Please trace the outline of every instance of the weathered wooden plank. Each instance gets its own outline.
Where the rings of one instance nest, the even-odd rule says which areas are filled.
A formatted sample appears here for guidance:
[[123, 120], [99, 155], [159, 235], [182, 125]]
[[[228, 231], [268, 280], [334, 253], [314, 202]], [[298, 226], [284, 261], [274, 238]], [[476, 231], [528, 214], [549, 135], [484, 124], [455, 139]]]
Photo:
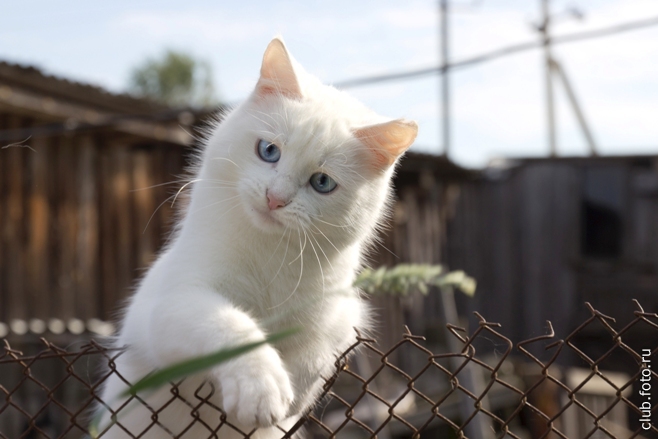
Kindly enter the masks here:
[[542, 320], [551, 320], [555, 330], [559, 333], [565, 333], [569, 330], [575, 307], [579, 306], [575, 282], [576, 282], [572, 263], [579, 250], [580, 208], [581, 199], [580, 188], [580, 181], [578, 171], [572, 164], [554, 164], [552, 178], [553, 192], [551, 203], [551, 234], [544, 237], [551, 252], [547, 260], [548, 271], [546, 281], [546, 287], [543, 294]]
[[47, 138], [37, 137], [30, 141], [30, 146], [34, 151], [28, 155], [29, 165], [27, 169], [30, 173], [30, 190], [29, 194], [30, 212], [27, 222], [29, 227], [28, 242], [28, 262], [26, 266], [27, 299], [30, 306], [30, 317], [44, 319], [49, 318], [52, 310], [50, 306], [51, 294], [49, 286], [50, 280], [50, 267], [51, 263], [49, 251], [50, 226], [51, 214], [48, 199], [48, 191], [51, 153]]
[[99, 171], [100, 179], [99, 202], [98, 207], [100, 231], [100, 281], [102, 297], [101, 304], [101, 318], [106, 319], [111, 319], [113, 315], [117, 301], [117, 291], [116, 248], [114, 234], [114, 212], [116, 208], [116, 204], [111, 183], [114, 171], [114, 166], [112, 145], [102, 144], [100, 148], [100, 167]]
[[[461, 215], [458, 215], [453, 223], [458, 225], [459, 239], [455, 246], [451, 244], [451, 251], [460, 246], [459, 253], [460, 257], [459, 261], [450, 261], [450, 268], [455, 269], [462, 269], [477, 279], [478, 287], [474, 299], [465, 303], [472, 311], [484, 309], [491, 310], [500, 304], [492, 302], [489, 269], [493, 259], [493, 245], [490, 227], [496, 227], [491, 225], [491, 216], [493, 212], [489, 203], [493, 203], [491, 189], [472, 183], [462, 185], [459, 206], [463, 209]], [[474, 315], [470, 313], [470, 328], [476, 327], [478, 323]], [[492, 321], [498, 320], [498, 316], [491, 316]], [[458, 301], [463, 299], [458, 296]]]
[[522, 319], [523, 334], [529, 337], [539, 336], [545, 333], [545, 322], [541, 319], [542, 311], [542, 296], [546, 291], [546, 282], [550, 280], [550, 275], [545, 268], [548, 262], [547, 245], [547, 240], [555, 239], [555, 236], [546, 236], [553, 220], [549, 202], [551, 195], [551, 173], [552, 169], [550, 164], [534, 164], [523, 169], [521, 173], [523, 178], [522, 211], [522, 268], [523, 278], [521, 302], [517, 305]]
[[94, 137], [86, 136], [80, 139], [78, 178], [78, 226], [77, 237], [76, 270], [78, 274], [78, 286], [76, 300], [76, 317], [86, 319], [99, 316], [99, 276], [98, 257], [99, 253], [98, 246], [99, 236], [98, 213], [98, 177], [97, 171], [98, 152]]
[[46, 194], [48, 205], [47, 209], [49, 214], [48, 225], [48, 233], [46, 247], [46, 252], [48, 260], [48, 267], [46, 280], [47, 286], [47, 301], [49, 308], [48, 317], [59, 317], [61, 309], [58, 296], [59, 274], [60, 245], [59, 230], [59, 208], [61, 200], [61, 178], [59, 175], [59, 168], [57, 159], [60, 147], [62, 141], [60, 137], [50, 137], [46, 139], [46, 145], [48, 160], [46, 179]]
[[78, 162], [77, 148], [72, 137], [61, 137], [57, 147], [57, 154], [55, 162], [57, 167], [57, 190], [58, 194], [57, 211], [56, 248], [57, 258], [57, 284], [55, 289], [56, 317], [64, 319], [75, 318], [77, 290], [78, 286], [77, 281], [76, 262], [78, 214], [76, 169]]
[[132, 219], [131, 191], [133, 187], [132, 180], [132, 172], [128, 145], [120, 144], [113, 147], [114, 173], [111, 180], [113, 201], [115, 207], [113, 214], [115, 222], [114, 239], [116, 247], [115, 260], [117, 271], [117, 298], [121, 299], [127, 296], [130, 288], [136, 275], [134, 262], [133, 242], [131, 230], [134, 225]]
[[656, 264], [658, 251], [656, 237], [657, 232], [655, 210], [657, 204], [656, 197], [658, 193], [658, 174], [652, 170], [631, 170], [630, 213], [630, 227], [631, 235], [629, 240], [631, 248], [630, 253], [631, 257], [645, 268]]
[[156, 183], [153, 178], [153, 171], [150, 165], [149, 151], [142, 149], [136, 150], [133, 154], [133, 176], [134, 186], [133, 199], [135, 216], [135, 220], [132, 227], [133, 235], [133, 240], [137, 243], [136, 264], [141, 269], [146, 268], [154, 259], [157, 246], [160, 237], [156, 236], [153, 228], [147, 227], [150, 218], [156, 207], [154, 196], [157, 188], [152, 186], [161, 182]]
[[[512, 223], [516, 215], [512, 212], [513, 206], [512, 181], [490, 181], [486, 190], [487, 195], [482, 198], [481, 203], [486, 206], [486, 217], [473, 226], [481, 230], [482, 251], [486, 251], [486, 259], [481, 267], [487, 274], [480, 280], [482, 287], [488, 287], [487, 291], [479, 293], [484, 294], [488, 305], [481, 308], [487, 310], [487, 318], [495, 322], [500, 323], [506, 328], [510, 328], [514, 323], [515, 317], [519, 312], [519, 308], [512, 305], [516, 302], [515, 292], [512, 285], [513, 274], [518, 268], [513, 261], [512, 248], [514, 229]], [[495, 296], [490, 294], [495, 291]]]
[[[28, 306], [25, 294], [25, 240], [24, 219], [26, 207], [25, 202], [25, 172], [26, 152], [30, 152], [29, 148], [11, 147], [2, 150], [3, 160], [5, 164], [7, 197], [6, 202], [7, 211], [3, 228], [3, 239], [5, 247], [6, 285], [8, 296], [7, 302], [11, 318], [28, 318]], [[15, 116], [10, 116], [8, 122], [9, 128], [17, 128], [23, 125], [24, 121]]]
[[[6, 261], [7, 244], [5, 238], [5, 228], [8, 221], [8, 201], [7, 176], [7, 165], [8, 161], [4, 150], [0, 150], [0, 321], [7, 321], [9, 317], [9, 310], [8, 273], [5, 261]], [[9, 129], [7, 113], [0, 113], [0, 129]]]

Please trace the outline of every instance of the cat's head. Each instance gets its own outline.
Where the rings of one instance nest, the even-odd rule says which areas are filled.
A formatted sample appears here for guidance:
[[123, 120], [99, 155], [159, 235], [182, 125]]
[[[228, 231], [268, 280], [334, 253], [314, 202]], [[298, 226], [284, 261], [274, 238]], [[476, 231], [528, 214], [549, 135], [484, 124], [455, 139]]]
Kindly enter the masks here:
[[390, 181], [396, 161], [413, 142], [417, 133], [417, 123], [400, 119], [392, 120], [379, 116], [345, 93], [323, 84], [303, 70], [290, 56], [281, 40], [277, 38], [272, 41], [266, 49], [258, 82], [250, 98], [228, 116], [209, 140], [203, 167], [212, 179], [234, 184], [241, 211], [257, 233], [280, 236], [288, 230], [296, 234], [299, 229], [323, 241], [328, 240], [337, 245], [345, 245], [370, 237], [381, 218], [388, 200]]

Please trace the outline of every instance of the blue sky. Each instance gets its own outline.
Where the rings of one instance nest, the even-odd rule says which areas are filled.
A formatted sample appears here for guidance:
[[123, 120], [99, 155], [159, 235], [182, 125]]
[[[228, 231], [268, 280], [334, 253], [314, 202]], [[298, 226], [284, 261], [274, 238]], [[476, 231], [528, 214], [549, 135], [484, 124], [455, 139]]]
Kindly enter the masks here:
[[[147, 57], [157, 55], [167, 48], [183, 49], [212, 63], [220, 97], [232, 103], [245, 97], [255, 83], [263, 50], [274, 35], [281, 33], [294, 56], [309, 71], [328, 83], [355, 77], [430, 66], [438, 63], [438, 9], [436, 0], [306, 1], [134, 1], [114, 0], [110, 2], [25, 0], [18, 2], [3, 1], [0, 19], [0, 59], [34, 65], [54, 74], [119, 91], [125, 89], [131, 68]], [[602, 154], [658, 153], [658, 27], [593, 40], [557, 46], [554, 53], [570, 76]], [[465, 166], [482, 166], [495, 157], [541, 156], [547, 154], [542, 61], [540, 51], [530, 51], [452, 73], [453, 139], [451, 157]], [[539, 0], [455, 0], [451, 20], [451, 56], [456, 60], [515, 43], [537, 39], [531, 24], [538, 22]], [[415, 149], [440, 153], [439, 98], [438, 77], [432, 77], [353, 88], [350, 92], [384, 115], [416, 119], [421, 127]], [[555, 35], [590, 30], [632, 20], [658, 16], [657, 0], [553, 0], [553, 10], [558, 14], [575, 5], [586, 14], [583, 22], [562, 14], [555, 26]], [[561, 155], [583, 155], [588, 151], [562, 90], [558, 85], [558, 145]]]

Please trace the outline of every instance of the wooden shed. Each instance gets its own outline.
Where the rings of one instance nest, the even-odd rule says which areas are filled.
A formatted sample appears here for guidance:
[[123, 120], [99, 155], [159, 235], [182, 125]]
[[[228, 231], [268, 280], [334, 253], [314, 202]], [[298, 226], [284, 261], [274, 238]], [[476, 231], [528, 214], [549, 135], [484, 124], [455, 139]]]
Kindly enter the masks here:
[[171, 210], [166, 203], [159, 209], [155, 208], [169, 195], [166, 187], [137, 190], [173, 180], [182, 171], [191, 138], [181, 126], [192, 123], [194, 117], [188, 112], [173, 112], [169, 108], [125, 95], [111, 94], [98, 88], [46, 75], [34, 68], [0, 62], [0, 207], [0, 321], [9, 322], [15, 319], [83, 319], [96, 318], [109, 319], [142, 267], [146, 267], [161, 244], [170, 220]]
[[[546, 320], [552, 321], [557, 337], [564, 338], [590, 315], [583, 302], [589, 302], [597, 309], [610, 316], [625, 316], [615, 324], [619, 329], [633, 317], [636, 308], [631, 299], [637, 299], [648, 312], [658, 312], [658, 156], [608, 156], [599, 157], [526, 159], [507, 162], [484, 170], [478, 180], [461, 184], [455, 214], [448, 222], [446, 259], [450, 265], [464, 269], [478, 279], [478, 293], [471, 305], [489, 319], [503, 324], [504, 332], [517, 341], [546, 334], [548, 330]], [[604, 326], [594, 324], [580, 333], [580, 346], [591, 355], [601, 355], [597, 340], [610, 339]], [[635, 331], [624, 336], [641, 340], [648, 332]], [[655, 346], [658, 340], [643, 341]]]

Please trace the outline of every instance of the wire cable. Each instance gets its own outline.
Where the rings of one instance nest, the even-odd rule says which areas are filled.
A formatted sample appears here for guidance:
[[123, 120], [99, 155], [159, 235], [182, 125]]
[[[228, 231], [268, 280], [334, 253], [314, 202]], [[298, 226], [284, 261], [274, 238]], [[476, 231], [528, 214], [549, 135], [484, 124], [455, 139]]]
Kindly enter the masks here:
[[[442, 65], [423, 68], [419, 69], [351, 79], [336, 82], [332, 85], [338, 88], [347, 88], [395, 80], [409, 79], [432, 74], [442, 74], [449, 70], [471, 66], [499, 58], [542, 47], [543, 41], [532, 41], [502, 48], [461, 60]], [[551, 44], [561, 44], [582, 41], [650, 27], [658, 25], [658, 16], [648, 19], [631, 22], [606, 28], [553, 37], [551, 39]]]
[[[332, 85], [338, 88], [347, 88], [397, 80], [404, 80], [432, 74], [442, 74], [447, 71], [479, 64], [507, 56], [542, 47], [543, 41], [534, 41], [508, 46], [468, 58], [438, 66], [351, 79], [336, 82]], [[149, 115], [120, 115], [108, 117], [98, 123], [77, 123], [72, 126], [69, 122], [55, 123], [27, 128], [9, 129], [0, 130], [0, 142], [13, 141], [31, 136], [42, 137], [87, 130], [109, 127], [127, 120], [162, 121], [184, 111], [191, 111], [187, 110], [175, 110]], [[551, 44], [563, 44], [593, 39], [650, 27], [658, 25], [658, 16], [646, 19], [625, 23], [605, 28], [552, 37]]]

